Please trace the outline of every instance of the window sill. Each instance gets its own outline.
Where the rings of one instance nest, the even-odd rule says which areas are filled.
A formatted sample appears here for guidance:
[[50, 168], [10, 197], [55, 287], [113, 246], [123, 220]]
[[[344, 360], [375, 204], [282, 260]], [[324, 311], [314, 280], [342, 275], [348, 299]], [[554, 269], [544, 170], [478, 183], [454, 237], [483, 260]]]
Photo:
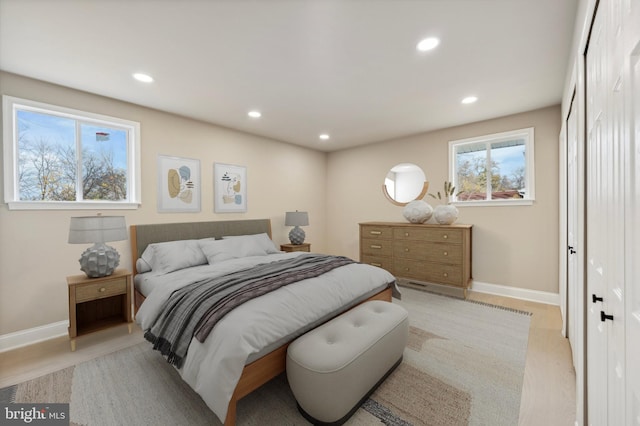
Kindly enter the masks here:
[[99, 210], [126, 210], [137, 209], [141, 206], [139, 202], [124, 202], [120, 203], [112, 202], [50, 202], [28, 201], [11, 201], [7, 203], [9, 210]]
[[488, 201], [484, 200], [474, 201], [462, 201], [452, 202], [451, 204], [459, 208], [462, 207], [488, 207], [505, 206], [518, 206], [533, 205], [534, 200], [530, 199], [518, 199], [514, 200], [496, 200]]

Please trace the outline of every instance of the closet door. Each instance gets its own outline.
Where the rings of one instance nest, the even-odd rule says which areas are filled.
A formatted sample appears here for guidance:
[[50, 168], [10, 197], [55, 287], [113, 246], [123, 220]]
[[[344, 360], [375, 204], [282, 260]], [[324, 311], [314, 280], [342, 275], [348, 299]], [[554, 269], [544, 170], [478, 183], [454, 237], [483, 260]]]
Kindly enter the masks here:
[[627, 112], [626, 121], [629, 125], [627, 142], [625, 148], [627, 185], [626, 196], [625, 243], [626, 258], [629, 260], [625, 266], [626, 296], [626, 357], [628, 361], [626, 375], [626, 425], [640, 424], [640, 352], [640, 23], [640, 0], [625, 0], [622, 4], [624, 44], [624, 70], [628, 73], [627, 84], [624, 88]]
[[579, 218], [579, 188], [578, 137], [578, 119], [577, 102], [572, 102], [567, 121], [567, 151], [566, 160], [567, 184], [566, 188], [567, 200], [567, 247], [564, 247], [567, 251], [567, 303], [566, 307], [567, 333], [572, 349], [573, 363], [577, 370], [582, 365], [581, 348], [583, 339], [580, 334], [584, 330], [579, 325], [579, 318], [583, 315], [578, 303], [584, 298], [584, 294], [579, 287], [583, 281], [580, 275], [578, 251], [583, 251], [583, 246], [579, 240], [578, 230]]
[[586, 97], [587, 101], [586, 120], [587, 152], [586, 187], [587, 263], [587, 316], [586, 320], [587, 336], [587, 392], [588, 424], [598, 426], [607, 425], [607, 354], [607, 324], [601, 321], [601, 312], [604, 308], [606, 285], [610, 272], [607, 262], [607, 248], [610, 223], [606, 220], [608, 196], [607, 180], [606, 135], [607, 131], [606, 82], [607, 49], [606, 38], [606, 15], [601, 8], [605, 2], [601, 1], [594, 20], [586, 57]]
[[606, 140], [604, 146], [606, 178], [604, 190], [608, 193], [606, 205], [606, 215], [604, 219], [609, 222], [608, 226], [606, 262], [608, 272], [605, 283], [605, 299], [602, 307], [605, 317], [604, 325], [606, 329], [608, 344], [607, 375], [608, 425], [624, 425], [626, 363], [625, 326], [625, 165], [625, 143], [628, 138], [627, 128], [629, 123], [625, 118], [625, 93], [628, 89], [628, 75], [624, 71], [624, 33], [622, 28], [623, 16], [622, 0], [610, 0], [603, 4], [609, 8], [602, 11], [607, 13], [607, 49], [609, 57], [607, 62], [606, 81], [608, 118]]
[[631, 256], [638, 253], [635, 237], [638, 224], [637, 196], [630, 197], [630, 193], [637, 195], [637, 149], [635, 145], [638, 119], [638, 56], [640, 52], [638, 40], [638, 0], [599, 0], [586, 55], [587, 135], [587, 302], [587, 345], [588, 423], [592, 425], [609, 425], [638, 424], [640, 417], [640, 398], [637, 366], [640, 313], [638, 298], [637, 259]]

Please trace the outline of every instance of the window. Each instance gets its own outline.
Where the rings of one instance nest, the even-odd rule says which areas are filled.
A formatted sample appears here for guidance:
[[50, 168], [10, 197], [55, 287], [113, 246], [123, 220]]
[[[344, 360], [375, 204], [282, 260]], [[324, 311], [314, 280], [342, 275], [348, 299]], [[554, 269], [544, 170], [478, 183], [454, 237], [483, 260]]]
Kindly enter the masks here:
[[513, 131], [449, 142], [450, 164], [450, 180], [455, 187], [454, 201], [459, 205], [531, 204], [534, 199], [534, 128], [528, 128]]
[[4, 139], [4, 163], [5, 201], [11, 209], [116, 209], [137, 208], [140, 202], [139, 123], [11, 97], [3, 95]]

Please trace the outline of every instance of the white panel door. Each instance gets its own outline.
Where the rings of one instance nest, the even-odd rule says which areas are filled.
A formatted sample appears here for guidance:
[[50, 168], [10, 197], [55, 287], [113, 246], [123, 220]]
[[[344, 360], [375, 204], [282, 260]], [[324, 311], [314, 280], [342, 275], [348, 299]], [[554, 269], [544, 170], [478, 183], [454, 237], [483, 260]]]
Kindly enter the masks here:
[[577, 251], [582, 251], [582, 246], [578, 240], [578, 212], [580, 207], [578, 202], [578, 149], [577, 120], [578, 116], [577, 103], [573, 101], [567, 121], [567, 156], [566, 160], [567, 168], [567, 270], [567, 310], [566, 314], [567, 322], [567, 333], [572, 348], [573, 364], [577, 368], [583, 364], [578, 358], [582, 349], [579, 344], [583, 337], [579, 336], [579, 304], [583, 297], [583, 292], [578, 292], [578, 287], [582, 281], [579, 276]]
[[625, 145], [627, 188], [626, 193], [625, 242], [625, 256], [627, 260], [625, 267], [626, 295], [626, 357], [627, 361], [626, 382], [626, 425], [640, 425], [640, 0], [624, 0], [623, 5], [623, 22], [625, 69], [628, 73], [627, 84], [624, 88], [627, 109], [628, 137]]
[[604, 168], [606, 175], [603, 183], [606, 194], [606, 207], [607, 234], [603, 236], [607, 242], [605, 265], [606, 274], [604, 282], [606, 289], [600, 318], [605, 320], [608, 345], [607, 366], [608, 425], [624, 425], [625, 391], [625, 307], [624, 303], [625, 293], [625, 183], [624, 144], [627, 137], [627, 123], [625, 119], [624, 94], [628, 83], [624, 71], [622, 16], [622, 0], [609, 0], [607, 31], [608, 56], [606, 77], [608, 118], [606, 138], [604, 145]]
[[606, 13], [599, 7], [594, 20], [586, 58], [586, 88], [587, 110], [586, 124], [587, 144], [586, 156], [587, 160], [586, 196], [587, 212], [587, 316], [586, 320], [587, 334], [587, 394], [588, 424], [596, 426], [607, 425], [607, 337], [605, 323], [600, 319], [606, 289], [605, 280], [610, 272], [606, 269], [607, 241], [608, 223], [606, 219], [606, 208], [605, 167], [606, 119], [606, 63], [607, 59], [606, 30]]

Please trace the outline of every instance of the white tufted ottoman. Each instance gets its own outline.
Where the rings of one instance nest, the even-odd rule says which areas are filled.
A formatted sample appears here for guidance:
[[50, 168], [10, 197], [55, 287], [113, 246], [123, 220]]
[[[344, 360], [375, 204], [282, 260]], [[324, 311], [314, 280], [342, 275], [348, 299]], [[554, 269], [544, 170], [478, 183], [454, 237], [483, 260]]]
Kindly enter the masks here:
[[358, 306], [300, 337], [288, 346], [286, 368], [289, 384], [298, 403], [298, 408], [305, 418], [315, 424], [342, 424], [349, 418], [375, 389], [401, 361], [408, 337], [408, 312], [403, 308], [390, 302], [380, 301], [369, 301]]

